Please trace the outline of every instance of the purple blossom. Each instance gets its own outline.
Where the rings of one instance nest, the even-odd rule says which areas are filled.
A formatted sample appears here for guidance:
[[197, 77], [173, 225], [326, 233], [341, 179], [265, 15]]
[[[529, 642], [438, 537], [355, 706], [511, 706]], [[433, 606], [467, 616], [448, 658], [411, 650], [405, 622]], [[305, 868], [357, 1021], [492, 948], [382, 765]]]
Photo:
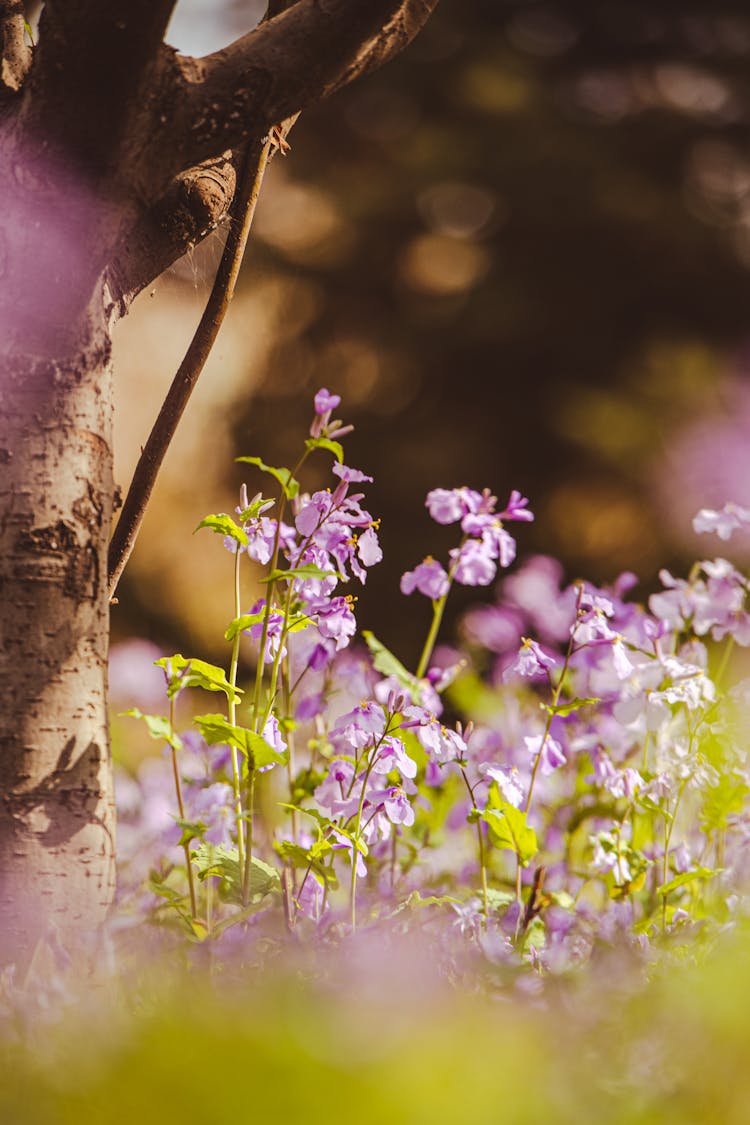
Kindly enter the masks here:
[[342, 759], [334, 759], [330, 764], [327, 776], [316, 788], [314, 792], [316, 802], [320, 808], [328, 812], [330, 816], [342, 816], [346, 819], [357, 814], [362, 786], [362, 779], [354, 780], [355, 767], [353, 763]]
[[337, 747], [341, 746], [344, 752], [348, 752], [352, 749], [359, 750], [372, 745], [384, 734], [386, 723], [385, 713], [381, 704], [369, 701], [361, 704], [339, 718], [330, 732], [331, 740]]
[[547, 733], [546, 737], [542, 735], [525, 736], [523, 740], [529, 753], [534, 759], [541, 753], [541, 774], [548, 776], [567, 762], [561, 745]]
[[435, 720], [415, 726], [415, 733], [424, 749], [439, 762], [444, 763], [464, 757], [467, 751], [467, 744], [461, 734], [444, 726]]
[[524, 800], [525, 790], [519, 770], [515, 767], [508, 769], [501, 768], [488, 763], [481, 763], [478, 772], [497, 784], [502, 797], [516, 808], [520, 808]]
[[[284, 624], [284, 613], [271, 609], [269, 617], [265, 648], [263, 655], [263, 663], [272, 663], [278, 653], [282, 660], [286, 654], [286, 647], [282, 645], [281, 640]], [[263, 632], [263, 620], [253, 623], [246, 631], [255, 641], [261, 641]], [[262, 598], [252, 606], [250, 614], [257, 614], [264, 610], [266, 603]]]
[[[335, 828], [331, 829], [331, 836], [336, 842], [333, 846], [334, 851], [344, 850], [348, 852], [350, 861], [355, 850], [353, 841]], [[361, 852], [357, 848], [356, 853], [356, 873], [357, 877], [363, 877], [367, 875], [367, 869]]]
[[[278, 753], [284, 755], [287, 750], [287, 745], [282, 736], [280, 726], [278, 720], [275, 715], [270, 715], [265, 724], [262, 732], [262, 736], [269, 745]], [[275, 763], [271, 763], [268, 767], [264, 767], [258, 772], [263, 772], [272, 768]]]
[[465, 513], [465, 506], [460, 489], [447, 490], [442, 488], [432, 490], [427, 496], [426, 503], [430, 516], [435, 522], [445, 525], [459, 521]]
[[455, 581], [462, 585], [471, 586], [488, 586], [493, 580], [496, 573], [496, 566], [493, 556], [481, 540], [474, 539], [467, 539], [460, 548], [456, 548], [450, 551], [451, 568]]
[[319, 491], [309, 497], [301, 499], [301, 506], [295, 517], [295, 526], [299, 534], [307, 538], [313, 535], [331, 511], [333, 501], [331, 491]]
[[433, 558], [429, 556], [413, 570], [405, 572], [402, 576], [400, 584], [401, 592], [406, 595], [411, 594], [415, 589], [433, 600], [437, 600], [447, 595], [450, 585], [449, 577], [440, 563]]
[[750, 509], [742, 507], [730, 501], [721, 510], [701, 509], [693, 519], [693, 528], [696, 533], [716, 533], [721, 540], [729, 540], [735, 531], [750, 528]]
[[314, 612], [318, 629], [322, 638], [334, 641], [337, 651], [347, 646], [356, 632], [356, 620], [352, 611], [353, 599], [349, 596], [344, 597], [340, 596], [331, 599], [314, 608]]
[[534, 521], [534, 515], [528, 508], [529, 500], [518, 491], [514, 489], [511, 493], [505, 509], [499, 514], [501, 519], [529, 522]]
[[308, 871], [304, 879], [296, 898], [296, 903], [301, 913], [316, 923], [320, 921], [325, 899], [325, 888], [312, 871]]
[[381, 801], [388, 820], [393, 824], [402, 824], [407, 827], [411, 826], [415, 819], [415, 813], [403, 789], [399, 786], [390, 786], [385, 790], [372, 793], [372, 802]]
[[268, 563], [272, 557], [276, 528], [276, 520], [265, 516], [249, 521], [244, 528], [248, 537], [248, 542], [246, 550], [249, 557], [264, 565]]
[[508, 669], [508, 674], [516, 673], [524, 677], [533, 677], [546, 674], [548, 669], [554, 668], [557, 662], [553, 657], [545, 653], [537, 642], [524, 637], [519, 651], [515, 661]]
[[374, 527], [369, 527], [357, 538], [357, 553], [364, 566], [369, 567], [376, 564], [381, 561], [383, 557], [383, 553], [378, 540], [377, 534]]
[[[500, 517], [493, 515], [497, 499], [487, 489], [481, 493], [465, 486], [453, 489], [437, 488], [428, 493], [426, 504], [432, 518], [440, 524], [448, 524], [461, 521], [463, 526], [465, 520], [472, 515], [483, 515], [497, 522]], [[513, 516], [509, 518], [529, 518]]]
[[394, 736], [388, 736], [383, 739], [378, 751], [373, 767], [373, 773], [387, 774], [396, 769], [404, 778], [415, 778], [417, 771], [416, 763], [407, 755], [406, 750], [401, 740]]
[[341, 402], [341, 396], [335, 393], [331, 393], [325, 388], [321, 388], [314, 397], [314, 405], [315, 413], [320, 416], [328, 414], [339, 406]]
[[373, 477], [361, 471], [336, 462], [332, 467], [332, 472], [344, 482], [347, 483], [373, 482]]

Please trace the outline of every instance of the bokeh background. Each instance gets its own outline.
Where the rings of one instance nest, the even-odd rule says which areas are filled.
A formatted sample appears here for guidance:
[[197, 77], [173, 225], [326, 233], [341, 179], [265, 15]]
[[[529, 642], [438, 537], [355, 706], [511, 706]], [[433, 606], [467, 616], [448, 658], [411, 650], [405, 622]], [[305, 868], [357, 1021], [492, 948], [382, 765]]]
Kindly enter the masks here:
[[[232, 461], [239, 454], [258, 454], [271, 464], [291, 465], [309, 425], [312, 395], [322, 384], [343, 395], [343, 415], [357, 427], [346, 443], [347, 462], [374, 474], [367, 507], [380, 517], [385, 559], [359, 594], [359, 619], [413, 665], [427, 626], [428, 607], [399, 596], [399, 575], [429, 552], [444, 557], [455, 530], [432, 525], [423, 506], [431, 487], [489, 486], [503, 502], [513, 486], [529, 495], [538, 520], [519, 529], [520, 552], [558, 555], [570, 580], [580, 575], [604, 583], [629, 568], [642, 579], [634, 595], [647, 597], [663, 564], [682, 574], [693, 559], [717, 553], [717, 544], [694, 536], [689, 521], [698, 507], [750, 502], [750, 155], [750, 12], [744, 0], [601, 0], [443, 0], [424, 32], [398, 60], [301, 117], [291, 136], [292, 151], [269, 168], [235, 302], [169, 457], [112, 614], [113, 639], [146, 636], [168, 650], [225, 659], [222, 631], [231, 614], [231, 562], [213, 535], [192, 532], [207, 511], [232, 511], [243, 478], [254, 492], [263, 482]], [[219, 232], [145, 291], [117, 332], [117, 477], [123, 487], [208, 295], [221, 247]], [[264, 7], [249, 0], [180, 0], [167, 39], [194, 55], [214, 50], [254, 24]], [[460, 609], [484, 594], [458, 590], [446, 623], [448, 639]], [[326, 484], [326, 457], [306, 486]], [[731, 555], [748, 561], [747, 543]]]

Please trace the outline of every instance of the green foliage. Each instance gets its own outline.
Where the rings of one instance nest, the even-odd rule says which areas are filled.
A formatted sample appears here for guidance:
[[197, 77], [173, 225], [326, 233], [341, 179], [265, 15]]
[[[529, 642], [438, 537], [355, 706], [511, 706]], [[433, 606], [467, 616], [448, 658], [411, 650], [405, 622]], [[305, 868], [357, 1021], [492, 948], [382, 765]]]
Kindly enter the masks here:
[[121, 715], [143, 720], [151, 737], [157, 740], [166, 742], [176, 750], [181, 750], [183, 744], [178, 734], [173, 731], [170, 721], [164, 717], [145, 714], [135, 707], [120, 713]]
[[194, 721], [209, 745], [220, 744], [227, 744], [235, 747], [245, 755], [249, 768], [258, 769], [277, 764], [285, 764], [287, 756], [278, 752], [260, 735], [247, 728], [232, 724], [222, 714], [205, 714], [195, 716]]
[[495, 847], [513, 851], [517, 856], [522, 866], [527, 866], [537, 853], [538, 849], [535, 831], [528, 825], [526, 814], [505, 800], [504, 800], [497, 785], [494, 781], [490, 788], [486, 810], [480, 815], [480, 819], [488, 826], [490, 838]]
[[311, 452], [317, 449], [324, 449], [330, 451], [339, 463], [343, 463], [343, 447], [339, 442], [323, 437], [311, 438], [306, 440], [305, 445], [306, 449]]
[[[214, 845], [204, 842], [192, 853], [193, 863], [202, 882], [209, 877], [216, 877], [219, 881], [219, 892], [223, 901], [238, 904], [243, 902], [243, 873], [240, 868], [238, 851], [236, 847], [225, 845]], [[254, 855], [251, 860], [251, 867], [249, 883], [249, 894], [250, 900], [262, 899], [280, 888], [280, 878], [277, 870]]]
[[223, 668], [195, 658], [185, 658], [180, 654], [176, 654], [153, 662], [164, 669], [168, 677], [167, 693], [170, 700], [185, 688], [198, 687], [208, 691], [224, 693], [229, 701], [234, 703], [239, 702], [242, 694], [241, 690], [229, 682]]
[[403, 687], [419, 698], [419, 682], [415, 676], [407, 670], [401, 662], [378, 639], [370, 630], [362, 630], [361, 634], [366, 643], [373, 658], [373, 666], [384, 676], [394, 676]]
[[295, 479], [287, 468], [275, 468], [264, 463], [261, 458], [254, 456], [241, 456], [234, 459], [238, 462], [247, 463], [257, 466], [262, 471], [272, 476], [281, 485], [284, 495], [288, 499], [293, 499], [299, 492], [299, 482]]
[[237, 542], [240, 546], [247, 546], [249, 541], [246, 532], [236, 523], [232, 517], [224, 513], [207, 516], [200, 522], [195, 530], [199, 530], [203, 528], [210, 528], [218, 534], [224, 536], [228, 536]]

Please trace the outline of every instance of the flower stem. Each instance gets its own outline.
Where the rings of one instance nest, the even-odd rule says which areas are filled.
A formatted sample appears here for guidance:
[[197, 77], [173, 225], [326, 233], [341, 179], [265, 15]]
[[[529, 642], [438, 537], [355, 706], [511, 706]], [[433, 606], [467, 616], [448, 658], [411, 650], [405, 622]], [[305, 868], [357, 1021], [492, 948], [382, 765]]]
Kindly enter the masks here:
[[[175, 697], [171, 697], [170, 704], [169, 725], [171, 760], [180, 820], [184, 823], [186, 819], [174, 740]], [[191, 918], [194, 922], [197, 917], [197, 904], [189, 845], [188, 840], [182, 845], [185, 856], [191, 908]]]
[[[232, 780], [237, 837], [239, 870], [244, 871], [244, 826], [243, 822], [240, 773], [237, 746], [231, 745]], [[234, 581], [234, 616], [236, 620], [241, 614], [240, 589], [240, 553], [238, 543], [235, 552]], [[229, 679], [232, 689], [236, 689], [240, 641], [240, 634], [238, 630], [234, 636], [231, 658]], [[236, 705], [233, 691], [228, 703], [228, 720], [231, 725], [236, 725]]]
[[450, 585], [445, 594], [433, 602], [433, 619], [421, 655], [416, 672], [417, 679], [422, 679], [426, 673], [429, 661], [432, 655], [437, 638], [450, 588]]
[[[476, 825], [482, 889], [485, 929], [488, 921], [488, 888], [486, 864], [486, 853], [481, 820], [477, 820]], [[476, 803], [473, 790], [469, 782], [464, 763], [458, 761], [462, 776], [469, 794], [473, 810], [478, 816], [480, 811]]]
[[253, 761], [248, 760], [248, 773], [246, 791], [246, 854], [243, 883], [242, 897], [243, 905], [249, 905], [253, 852], [253, 814], [255, 783], [255, 769]]

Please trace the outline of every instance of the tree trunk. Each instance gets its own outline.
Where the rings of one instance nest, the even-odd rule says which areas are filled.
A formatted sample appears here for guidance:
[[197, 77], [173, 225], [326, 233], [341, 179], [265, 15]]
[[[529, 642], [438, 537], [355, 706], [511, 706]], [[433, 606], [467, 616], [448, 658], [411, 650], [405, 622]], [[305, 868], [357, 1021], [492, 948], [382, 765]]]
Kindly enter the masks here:
[[29, 46], [20, 0], [0, 0], [0, 695], [0, 962], [27, 963], [38, 940], [52, 929], [72, 949], [76, 934], [94, 930], [111, 906], [114, 888], [114, 819], [106, 708], [106, 664], [108, 627], [107, 552], [113, 501], [111, 434], [110, 320], [146, 284], [225, 217], [235, 187], [233, 162], [283, 120], [401, 51], [423, 24], [438, 0], [270, 0], [270, 19], [226, 49], [200, 60], [179, 57], [162, 39], [177, 0], [68, 0], [44, 4], [36, 47]]
[[114, 815], [106, 709], [106, 669], [108, 622], [106, 554], [112, 510], [111, 378], [109, 337], [100, 293], [87, 312], [84, 335], [65, 358], [35, 353], [19, 344], [0, 356], [0, 666], [4, 705], [0, 712], [0, 960], [25, 964], [39, 938], [52, 931], [69, 947], [81, 930], [91, 930], [106, 915], [114, 893]]

